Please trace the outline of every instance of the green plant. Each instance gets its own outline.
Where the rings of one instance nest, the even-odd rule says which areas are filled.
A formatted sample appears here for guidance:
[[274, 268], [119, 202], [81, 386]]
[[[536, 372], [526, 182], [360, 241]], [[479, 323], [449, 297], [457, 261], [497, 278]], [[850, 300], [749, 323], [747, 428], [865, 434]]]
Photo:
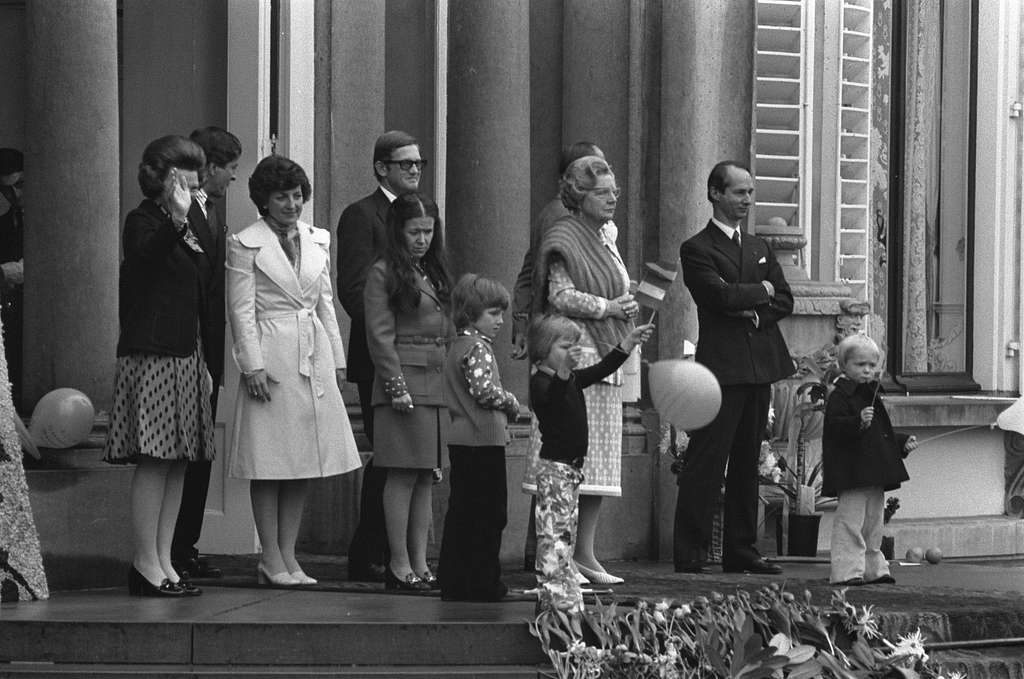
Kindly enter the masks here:
[[809, 679], [815, 677], [847, 679], [898, 677], [905, 679], [942, 677], [930, 664], [919, 632], [892, 642], [881, 637], [873, 607], [856, 607], [846, 601], [845, 590], [835, 591], [827, 608], [812, 606], [809, 591], [798, 597], [774, 583], [751, 594], [743, 590], [726, 596], [716, 592], [688, 603], [639, 601], [633, 606], [597, 603], [576, 617], [557, 611], [542, 611], [530, 625], [530, 631], [539, 640], [553, 667], [548, 676], [558, 679], [607, 678], [617, 679], [720, 678], [750, 679], [769, 678]]

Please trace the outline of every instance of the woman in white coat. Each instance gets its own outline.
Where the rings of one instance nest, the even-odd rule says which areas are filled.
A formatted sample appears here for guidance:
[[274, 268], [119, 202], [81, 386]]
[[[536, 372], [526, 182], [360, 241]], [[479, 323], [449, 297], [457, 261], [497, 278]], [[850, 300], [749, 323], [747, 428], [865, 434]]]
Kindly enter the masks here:
[[277, 155], [262, 159], [249, 180], [250, 196], [263, 218], [227, 240], [227, 297], [234, 342], [234, 357], [241, 373], [235, 411], [229, 466], [230, 476], [249, 479], [252, 507], [263, 554], [256, 571], [261, 584], [288, 585], [315, 584], [296, 561], [295, 548], [310, 479], [346, 473], [360, 467], [360, 459], [340, 391], [345, 379], [345, 355], [334, 309], [330, 274], [329, 233], [298, 220], [311, 193], [310, 182], [299, 164]]

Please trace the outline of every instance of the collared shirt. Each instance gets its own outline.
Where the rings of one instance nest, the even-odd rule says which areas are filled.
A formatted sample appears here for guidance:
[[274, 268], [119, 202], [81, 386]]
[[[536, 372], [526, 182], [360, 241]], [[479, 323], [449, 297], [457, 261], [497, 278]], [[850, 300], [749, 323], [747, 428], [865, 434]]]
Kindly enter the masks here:
[[204, 189], [200, 188], [193, 191], [193, 198], [198, 204], [205, 218], [209, 218], [207, 207], [208, 197]]
[[[729, 240], [733, 240], [733, 234], [740, 230], [737, 225], [737, 227], [730, 226], [712, 217], [711, 221], [724, 233]], [[742, 241], [742, 232], [740, 235]]]
[[384, 194], [390, 203], [393, 203], [397, 196], [397, 195], [393, 193], [382, 184], [379, 184], [379, 188]]

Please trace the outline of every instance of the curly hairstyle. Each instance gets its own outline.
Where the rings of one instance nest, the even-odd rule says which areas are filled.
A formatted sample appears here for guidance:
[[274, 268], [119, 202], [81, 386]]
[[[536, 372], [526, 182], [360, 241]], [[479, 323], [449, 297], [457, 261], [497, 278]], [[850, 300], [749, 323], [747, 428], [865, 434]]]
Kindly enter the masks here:
[[545, 360], [550, 353], [553, 345], [562, 338], [567, 338], [576, 343], [582, 336], [582, 330], [574, 321], [565, 316], [557, 314], [548, 314], [537, 318], [530, 324], [527, 335], [527, 343], [530, 363], [536, 364]]
[[508, 309], [510, 302], [510, 296], [508, 290], [498, 281], [484, 277], [474, 273], [467, 273], [462, 276], [453, 289], [451, 295], [452, 317], [453, 323], [457, 329], [467, 328], [481, 317], [485, 310], [492, 308]]
[[288, 191], [300, 187], [304, 203], [308, 201], [311, 195], [311, 185], [307, 176], [302, 167], [297, 163], [283, 156], [271, 155], [261, 160], [254, 170], [248, 181], [250, 198], [257, 208], [260, 215], [265, 217], [268, 212], [268, 204], [271, 193], [281, 191]]
[[608, 163], [603, 159], [597, 156], [585, 156], [570, 163], [560, 181], [560, 197], [564, 206], [569, 210], [574, 212], [579, 210], [589, 190], [593, 189], [601, 176], [608, 175], [614, 180], [615, 176]]
[[199, 172], [206, 166], [206, 158], [202, 147], [189, 139], [179, 135], [167, 135], [150, 142], [145, 149], [138, 170], [138, 182], [143, 195], [151, 199], [159, 198], [164, 192], [167, 176], [172, 168]]
[[405, 241], [405, 226], [408, 221], [415, 218], [428, 217], [434, 219], [434, 231], [430, 245], [419, 263], [435, 288], [443, 305], [450, 306], [451, 282], [444, 243], [442, 224], [436, 203], [427, 196], [413, 192], [399, 196], [392, 202], [387, 215], [385, 248], [382, 257], [387, 267], [386, 288], [388, 293], [389, 305], [392, 309], [407, 312], [417, 308], [421, 294], [418, 285], [418, 274]]

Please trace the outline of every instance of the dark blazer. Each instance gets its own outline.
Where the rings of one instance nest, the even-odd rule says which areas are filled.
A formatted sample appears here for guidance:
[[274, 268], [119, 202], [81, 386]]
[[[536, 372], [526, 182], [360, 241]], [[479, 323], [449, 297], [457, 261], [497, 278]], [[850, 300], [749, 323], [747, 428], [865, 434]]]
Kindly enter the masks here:
[[206, 291], [206, 301], [202, 323], [202, 332], [205, 360], [216, 387], [220, 385], [224, 371], [225, 335], [225, 249], [226, 227], [222, 222], [217, 210], [217, 204], [211, 201], [207, 202], [208, 216], [205, 216], [197, 201], [193, 201], [188, 217], [204, 251], [207, 266], [204, 287]]
[[363, 292], [368, 270], [384, 247], [386, 215], [391, 202], [379, 187], [370, 195], [346, 207], [339, 220], [337, 234], [338, 275], [337, 294], [343, 307], [351, 319], [348, 353], [347, 379], [354, 382], [365, 382], [373, 379], [374, 370], [367, 345]]
[[874, 415], [871, 425], [865, 430], [860, 430], [860, 411], [871, 405], [877, 382], [859, 384], [840, 376], [827, 402], [823, 430], [822, 450], [823, 458], [823, 495], [835, 496], [843, 490], [881, 485], [887, 491], [897, 489], [909, 476], [902, 460], [906, 457], [904, 450], [909, 435], [895, 433], [881, 397], [882, 389], [878, 389], [878, 397], [874, 398]]
[[152, 200], [146, 199], [127, 215], [122, 239], [124, 259], [121, 265], [119, 292], [120, 335], [117, 350], [117, 356], [139, 353], [186, 357], [195, 352], [200, 320], [204, 313], [206, 294], [204, 283], [208, 278], [206, 259], [188, 247], [178, 234], [171, 219]]
[[[710, 369], [722, 386], [769, 384], [794, 374], [795, 368], [777, 322], [793, 311], [793, 296], [771, 248], [764, 239], [749, 233], [741, 234], [741, 252], [712, 221], [706, 228], [683, 243], [680, 252], [684, 281], [698, 307], [699, 331], [696, 360]], [[762, 283], [763, 279], [772, 282], [776, 295], [771, 299]], [[755, 311], [759, 322], [756, 328], [753, 321]]]

